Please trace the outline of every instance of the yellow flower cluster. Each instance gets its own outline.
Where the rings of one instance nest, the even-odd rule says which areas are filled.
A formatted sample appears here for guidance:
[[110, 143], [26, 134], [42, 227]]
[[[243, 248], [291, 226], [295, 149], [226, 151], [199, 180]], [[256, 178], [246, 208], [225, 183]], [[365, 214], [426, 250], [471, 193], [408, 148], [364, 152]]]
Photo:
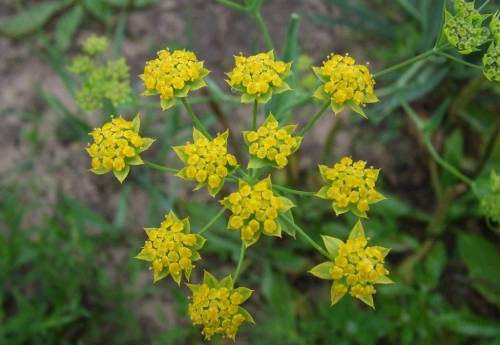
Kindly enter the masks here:
[[344, 56], [336, 54], [331, 54], [326, 61], [324, 61], [322, 67], [313, 67], [313, 71], [323, 84], [316, 90], [314, 96], [320, 99], [330, 99], [332, 108], [335, 113], [341, 112], [346, 105], [362, 116], [366, 117], [362, 108], [367, 103], [377, 102], [378, 100], [374, 92], [374, 86], [375, 82], [366, 65], [358, 65], [353, 58], [347, 55]]
[[120, 116], [112, 119], [99, 128], [95, 128], [90, 134], [93, 139], [93, 143], [89, 144], [86, 150], [92, 159], [91, 162], [91, 171], [97, 174], [104, 174], [112, 170], [117, 179], [121, 182], [126, 178], [132, 165], [141, 165], [143, 162], [139, 154], [149, 148], [155, 139], [141, 137], [139, 134], [140, 122], [139, 116], [137, 116], [131, 121], [126, 120]]
[[239, 181], [239, 191], [231, 193], [221, 201], [221, 204], [230, 210], [232, 214], [229, 219], [227, 227], [231, 230], [241, 230], [241, 238], [247, 248], [259, 239], [261, 233], [270, 236], [276, 236], [280, 237], [282, 229], [278, 217], [279, 214], [285, 212], [293, 207], [293, 203], [288, 199], [275, 195], [272, 190], [272, 184], [269, 176], [252, 186], [242, 180]]
[[388, 254], [389, 249], [377, 246], [373, 246], [367, 247], [368, 242], [365, 236], [363, 226], [359, 220], [352, 230], [346, 243], [336, 238], [328, 236], [323, 236], [323, 240], [328, 253], [330, 254], [333, 260], [322, 263], [313, 268], [310, 273], [322, 279], [333, 280], [331, 291], [331, 301], [332, 305], [337, 303], [348, 291], [351, 296], [359, 299], [373, 308], [373, 296], [376, 292], [373, 284], [387, 284], [394, 283], [386, 276], [390, 273], [384, 266], [384, 258]]
[[230, 275], [224, 278], [219, 282], [209, 273], [205, 271], [203, 283], [199, 285], [187, 284], [193, 294], [188, 308], [188, 312], [193, 324], [203, 326], [202, 333], [208, 341], [216, 334], [220, 334], [224, 337], [234, 340], [237, 332], [241, 324], [245, 321], [255, 323], [251, 315], [243, 308], [240, 305], [248, 299], [252, 295], [252, 290], [242, 287], [234, 288], [232, 279]]
[[203, 62], [198, 60], [196, 56], [193, 52], [182, 50], [175, 50], [171, 52], [167, 49], [157, 52], [158, 58], [147, 61], [144, 69], [144, 73], [140, 76], [144, 83], [146, 90], [144, 95], [160, 95], [162, 109], [165, 110], [173, 106], [177, 97], [186, 97], [190, 91], [194, 91], [206, 85], [203, 79], [210, 72], [203, 67]]
[[200, 235], [190, 233], [190, 226], [188, 217], [180, 221], [173, 212], [169, 212], [169, 214], [165, 216], [165, 220], [161, 223], [159, 228], [146, 228], [145, 231], [148, 237], [143, 248], [135, 258], [151, 262], [154, 282], [164, 278], [170, 274], [175, 282], [180, 283], [183, 271], [186, 279], [189, 281], [190, 275], [193, 268], [193, 262], [201, 258], [198, 252], [204, 245], [205, 239]]
[[366, 213], [369, 209], [369, 205], [385, 199], [384, 196], [375, 189], [375, 184], [379, 173], [379, 169], [371, 168], [365, 168], [366, 162], [362, 160], [355, 162], [349, 157], [344, 157], [331, 168], [323, 165], [319, 166], [320, 172], [326, 183], [318, 192], [316, 196], [325, 199], [332, 200], [332, 205], [334, 210], [337, 215], [351, 211], [357, 216], [362, 217], [368, 217]]
[[215, 196], [222, 187], [225, 179], [234, 169], [237, 165], [237, 161], [235, 157], [227, 152], [227, 141], [229, 132], [227, 130], [223, 133], [218, 135], [212, 140], [208, 140], [198, 129], [193, 129], [193, 143], [188, 142], [183, 146], [177, 146], [173, 148], [177, 155], [187, 165], [176, 175], [187, 180], [192, 180], [197, 182], [199, 188], [206, 184], [211, 195]]
[[284, 81], [290, 70], [291, 63], [287, 63], [275, 60], [273, 51], [266, 53], [261, 53], [247, 57], [240, 55], [235, 57], [235, 66], [233, 70], [227, 74], [228, 78], [227, 83], [235, 90], [242, 93], [241, 102], [246, 103], [254, 102], [256, 100], [260, 103], [267, 103], [270, 99], [273, 93], [279, 94], [290, 89]]
[[292, 134], [296, 129], [297, 125], [289, 125], [282, 128], [278, 128], [279, 124], [272, 114], [269, 115], [261, 126], [255, 131], [244, 131], [243, 135], [245, 142], [248, 146], [251, 157], [249, 164], [249, 168], [260, 167], [267, 161], [277, 168], [284, 168], [288, 162], [288, 157], [298, 149], [301, 143], [302, 137], [293, 137]]

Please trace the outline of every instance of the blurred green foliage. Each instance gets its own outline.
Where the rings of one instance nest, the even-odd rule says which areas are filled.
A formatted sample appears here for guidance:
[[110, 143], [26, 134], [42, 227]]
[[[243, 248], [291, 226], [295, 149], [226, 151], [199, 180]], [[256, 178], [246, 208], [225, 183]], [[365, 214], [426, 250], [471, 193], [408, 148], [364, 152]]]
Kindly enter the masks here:
[[[238, 344], [368, 344], [480, 344], [500, 344], [500, 291], [498, 225], [482, 218], [479, 199], [454, 176], [425, 157], [426, 143], [439, 142], [438, 152], [443, 159], [473, 178], [479, 194], [487, 195], [491, 170], [499, 171], [500, 153], [498, 142], [500, 101], [498, 84], [487, 82], [479, 71], [437, 55], [378, 80], [380, 104], [369, 109], [369, 120], [377, 134], [375, 139], [368, 136], [360, 145], [369, 145], [377, 139], [390, 147], [406, 140], [421, 150], [424, 158], [410, 167], [405, 160], [395, 173], [402, 176], [400, 184], [386, 180], [383, 192], [389, 199], [375, 206], [366, 232], [377, 244], [393, 248], [388, 262], [396, 285], [379, 288], [375, 312], [347, 298], [332, 309], [328, 304], [329, 286], [304, 273], [320, 260], [302, 239], [275, 241], [265, 238], [249, 252], [241, 280], [258, 292], [249, 307], [258, 325], [241, 328]], [[159, 176], [146, 170], [136, 170], [120, 193], [118, 206], [114, 215], [103, 215], [86, 204], [59, 192], [51, 211], [33, 225], [32, 211], [40, 206], [25, 204], [24, 187], [0, 184], [0, 344], [203, 344], [198, 331], [184, 318], [187, 302], [185, 295], [170, 283], [152, 285], [142, 280], [142, 264], [131, 259], [143, 240], [129, 235], [129, 197], [136, 189], [146, 191], [150, 200], [148, 220], [153, 225], [172, 207], [190, 216], [195, 230], [208, 222], [218, 209], [203, 202], [176, 199], [177, 184], [158, 190]], [[391, 7], [384, 0], [323, 0], [325, 6], [338, 9], [335, 16], [312, 12], [300, 13], [301, 18], [319, 25], [348, 28], [354, 46], [369, 44], [368, 57], [387, 67], [431, 48], [438, 41], [443, 2], [431, 0], [396, 0]], [[70, 94], [75, 95], [76, 84], [67, 71], [68, 59], [64, 54], [78, 28], [87, 22], [88, 13], [112, 33], [114, 50], [120, 51], [128, 11], [159, 2], [154, 0], [74, 0], [35, 2], [10, 17], [0, 19], [0, 33], [16, 38], [35, 33], [44, 59], [60, 77]], [[307, 75], [308, 58], [298, 43], [299, 15], [293, 15], [280, 54], [287, 61], [303, 56], [290, 85], [299, 91], [297, 98], [283, 93], [266, 107], [282, 120], [287, 120], [291, 109], [305, 113], [313, 109], [310, 96], [313, 81]], [[131, 114], [143, 109], [145, 132], [152, 137], [163, 137], [154, 148], [159, 161], [174, 142], [181, 143], [190, 136], [191, 127], [175, 107], [159, 124], [157, 103], [135, 97], [124, 109], [108, 104], [105, 113], [121, 111]], [[294, 197], [301, 207], [295, 214], [296, 222], [304, 226], [317, 241], [320, 234], [346, 235], [355, 220], [348, 217], [340, 221], [331, 216], [330, 205], [315, 199]], [[51, 91], [43, 90], [40, 96], [50, 110], [59, 115], [59, 141], [81, 143], [83, 149], [91, 126], [83, 112], [70, 110]], [[207, 235], [208, 241], [202, 256], [214, 266], [238, 259], [239, 239], [226, 231], [222, 220]], [[318, 189], [317, 171], [299, 171], [293, 161], [289, 170], [273, 177], [277, 181], [297, 182], [304, 191]], [[239, 102], [209, 80], [209, 92], [192, 102], [208, 104], [224, 101], [222, 112], [230, 112]], [[23, 136], [36, 152], [41, 135], [36, 114], [22, 113], [23, 118], [31, 124]], [[400, 105], [409, 103], [419, 119], [422, 132], [415, 133], [413, 124]], [[142, 313], [146, 301], [159, 301], [150, 311], [162, 326], [153, 327]], [[221, 120], [219, 108], [209, 107], [202, 117], [208, 126]], [[417, 171], [427, 176], [420, 186], [405, 185], [406, 177]], [[176, 320], [162, 308], [166, 297], [180, 320]], [[326, 161], [331, 164], [331, 142], [320, 148]], [[481, 56], [470, 54], [464, 60], [477, 64]], [[495, 10], [494, 1], [484, 9]], [[326, 53], [335, 47], [323, 47]]]

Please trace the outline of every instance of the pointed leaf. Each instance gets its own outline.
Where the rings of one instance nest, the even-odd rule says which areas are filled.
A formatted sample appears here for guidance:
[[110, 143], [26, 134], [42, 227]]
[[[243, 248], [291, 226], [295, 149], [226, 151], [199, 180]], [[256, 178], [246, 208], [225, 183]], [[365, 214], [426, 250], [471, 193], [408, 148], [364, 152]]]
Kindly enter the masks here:
[[326, 249], [329, 254], [331, 254], [331, 257], [334, 258], [337, 256], [338, 248], [340, 245], [344, 243], [343, 241], [334, 237], [323, 235], [322, 234], [322, 239], [324, 243]]
[[310, 270], [309, 271], [311, 274], [321, 279], [329, 280], [333, 280], [330, 272], [334, 265], [334, 263], [330, 261], [328, 261], [317, 265]]
[[332, 306], [339, 302], [343, 297], [346, 293], [347, 291], [342, 293], [338, 293], [335, 288], [339, 283], [335, 282], [334, 282], [331, 287], [331, 304]]
[[362, 224], [360, 220], [358, 220], [355, 225], [352, 229], [348, 237], [348, 239], [356, 239], [361, 237], [365, 237], [364, 229]]
[[215, 288], [219, 286], [219, 282], [217, 280], [212, 274], [205, 270], [204, 272], [203, 283], [208, 285], [208, 287], [213, 288]]
[[120, 183], [124, 183], [123, 182], [128, 175], [130, 171], [130, 167], [129, 166], [125, 166], [122, 170], [118, 171], [117, 170], [113, 170], [114, 175], [118, 180]]

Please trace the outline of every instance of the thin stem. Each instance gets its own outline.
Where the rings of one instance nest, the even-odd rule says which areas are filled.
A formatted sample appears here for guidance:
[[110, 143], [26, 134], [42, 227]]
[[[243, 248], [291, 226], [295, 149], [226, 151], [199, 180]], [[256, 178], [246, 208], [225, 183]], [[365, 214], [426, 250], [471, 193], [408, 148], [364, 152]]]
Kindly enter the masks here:
[[262, 16], [260, 12], [258, 12], [254, 14], [254, 16], [261, 31], [263, 35], [264, 41], [267, 47], [267, 49], [272, 50], [274, 49], [274, 46], [266, 24], [264, 21]]
[[226, 209], [224, 208], [222, 208], [204, 227], [197, 233], [201, 235], [208, 230], [209, 230], [212, 225], [223, 215]]
[[320, 110], [311, 118], [309, 120], [302, 130], [300, 131], [299, 136], [304, 136], [312, 127], [322, 116], [330, 104], [330, 102], [326, 102]]
[[159, 171], [166, 172], [173, 174], [177, 174], [179, 171], [178, 169], [170, 168], [165, 166], [159, 165], [150, 161], [144, 160], [144, 164], [149, 167]]
[[481, 69], [484, 67], [474, 64], [473, 64], [458, 58], [452, 55], [441, 51], [437, 51], [436, 54], [439, 55], [443, 56], [449, 59], [464, 65], [475, 68]]
[[373, 74], [373, 78], [379, 77], [405, 67], [421, 60], [425, 59], [430, 56], [434, 54], [437, 50], [438, 49], [433, 48], [414, 57], [397, 64], [382, 70], [378, 72]]
[[258, 102], [259, 101], [255, 100], [253, 106], [253, 115], [252, 126], [252, 130], [255, 131], [257, 126], [258, 108]]
[[422, 134], [423, 143], [426, 147], [428, 152], [440, 166], [456, 177], [460, 180], [467, 184], [474, 192], [475, 189], [474, 181], [469, 178], [463, 174], [458, 170], [442, 158], [435, 149], [430, 139], [429, 135], [422, 133], [422, 121], [418, 117], [414, 110], [405, 102], [401, 102], [404, 109], [407, 114]]
[[229, 0], [215, 0], [218, 2], [223, 5], [235, 10], [242, 11], [247, 11], [247, 9], [246, 7], [242, 5]]
[[246, 251], [246, 248], [244, 243], [242, 240], [241, 244], [240, 253], [238, 261], [237, 266], [234, 273], [233, 282], [236, 282], [239, 276], [241, 270], [245, 255]]
[[487, 0], [478, 8], [478, 12], [480, 12], [490, 1], [491, 0]]
[[292, 194], [294, 194], [304, 196], [314, 196], [316, 192], [312, 192], [297, 190], [282, 186], [274, 184], [273, 183], [273, 188], [277, 189], [277, 190]]
[[327, 252], [310, 237], [309, 237], [305, 231], [296, 224], [293, 222], [288, 218], [280, 214], [280, 218], [285, 221], [285, 222], [296, 230], [309, 244], [321, 254], [326, 257], [326, 258], [331, 259], [331, 257], [328, 252]]
[[180, 98], [184, 106], [191, 117], [192, 120], [195, 127], [203, 133], [207, 138], [211, 139], [211, 137], [204, 125], [193, 111], [191, 107], [187, 101], [187, 98], [183, 97], [181, 98]]

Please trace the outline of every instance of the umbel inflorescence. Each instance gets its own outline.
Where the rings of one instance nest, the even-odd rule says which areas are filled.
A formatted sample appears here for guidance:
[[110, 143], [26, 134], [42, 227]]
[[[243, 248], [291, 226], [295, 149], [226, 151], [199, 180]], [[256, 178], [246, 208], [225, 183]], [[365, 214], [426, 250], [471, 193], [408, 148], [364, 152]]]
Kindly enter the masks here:
[[[273, 52], [263, 53], [248, 57], [240, 55], [235, 58], [236, 67], [226, 75], [233, 90], [242, 94], [241, 101], [254, 103], [253, 129], [241, 133], [248, 150], [248, 166], [245, 170], [241, 168], [236, 157], [228, 151], [228, 130], [212, 137], [188, 105], [187, 98], [190, 92], [205, 85], [204, 77], [209, 73], [192, 52], [165, 49], [158, 53], [158, 58], [147, 62], [142, 76], [147, 94], [159, 94], [162, 108], [172, 107], [179, 97], [194, 121], [192, 140], [173, 148], [183, 165], [180, 169], [164, 168], [182, 179], [195, 182], [195, 190], [205, 187], [213, 198], [224, 191], [225, 182], [237, 183], [237, 190], [224, 195], [218, 200], [223, 209], [203, 229], [192, 233], [188, 218], [180, 219], [171, 211], [157, 228], [145, 228], [147, 239], [136, 258], [149, 262], [154, 282], [169, 276], [179, 285], [183, 279], [190, 282], [196, 261], [201, 259], [200, 252], [206, 240], [202, 235], [222, 213], [228, 212], [227, 230], [238, 232], [242, 245], [239, 263], [235, 272], [219, 281], [207, 271], [201, 284], [187, 284], [192, 292], [188, 312], [193, 324], [202, 326], [202, 333], [208, 340], [217, 334], [234, 340], [239, 327], [246, 321], [253, 323], [253, 317], [241, 306], [253, 292], [245, 287], [234, 288], [234, 281], [238, 277], [246, 248], [256, 244], [261, 236], [281, 237], [283, 231], [295, 237], [297, 231], [314, 242], [293, 220], [292, 210], [295, 206], [291, 200], [280, 194], [286, 187], [273, 185], [271, 175], [263, 178], [263, 171], [271, 168], [280, 169], [287, 166], [291, 155], [299, 149], [302, 139], [311, 124], [305, 126], [298, 135], [294, 135], [297, 125], [282, 124], [270, 113], [257, 128], [258, 104], [268, 102], [272, 95], [290, 90], [285, 80], [292, 63], [275, 60]], [[326, 273], [315, 268], [311, 272], [321, 278], [333, 280], [332, 301], [336, 302], [347, 292], [373, 307], [374, 284], [389, 283], [383, 260], [387, 252], [378, 247], [367, 247], [367, 240], [358, 229], [355, 236], [351, 235], [344, 245], [341, 240], [325, 237], [326, 250], [319, 251], [331, 261], [319, 266], [328, 268]], [[92, 131], [93, 141], [88, 147], [93, 172], [101, 174], [111, 171], [122, 182], [132, 166], [146, 163], [139, 155], [153, 143], [153, 139], [142, 137], [139, 133], [140, 121], [138, 116], [129, 122], [119, 116]], [[346, 157], [330, 168], [320, 164], [320, 171], [326, 184], [315, 196], [330, 200], [337, 215], [350, 211], [360, 217], [366, 217], [370, 205], [384, 198], [374, 187], [380, 170], [366, 167], [366, 163]], [[374, 82], [366, 66], [355, 65], [350, 56], [332, 55], [316, 73], [319, 77], [325, 97], [322, 113], [330, 106], [337, 110], [342, 106], [359, 107], [376, 100], [373, 88]], [[362, 227], [359, 221], [355, 229]], [[153, 167], [159, 165], [147, 163]]]

